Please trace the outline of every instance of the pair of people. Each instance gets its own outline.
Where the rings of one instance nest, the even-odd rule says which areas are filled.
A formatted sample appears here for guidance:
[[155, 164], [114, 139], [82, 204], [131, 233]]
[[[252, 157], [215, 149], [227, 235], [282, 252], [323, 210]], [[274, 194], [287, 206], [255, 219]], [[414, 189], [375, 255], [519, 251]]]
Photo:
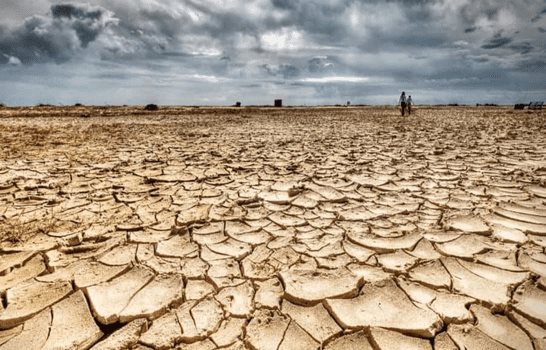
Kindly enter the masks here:
[[405, 116], [405, 112], [407, 107], [408, 115], [411, 115], [411, 109], [413, 101], [412, 100], [411, 95], [409, 95], [406, 99], [406, 95], [404, 91], [403, 91], [400, 97], [399, 102], [401, 109], [401, 115], [404, 116]]

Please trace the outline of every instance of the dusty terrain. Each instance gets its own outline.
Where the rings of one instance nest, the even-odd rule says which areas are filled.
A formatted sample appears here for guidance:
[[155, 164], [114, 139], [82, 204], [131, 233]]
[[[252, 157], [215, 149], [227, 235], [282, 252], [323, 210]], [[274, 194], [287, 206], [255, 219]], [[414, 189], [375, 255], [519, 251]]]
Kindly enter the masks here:
[[156, 112], [143, 112], [141, 108], [44, 108], [0, 110], [0, 349], [9, 349], [289, 349], [546, 349], [546, 113], [496, 108], [421, 108], [411, 118], [401, 118], [393, 108], [240, 109], [164, 108]]

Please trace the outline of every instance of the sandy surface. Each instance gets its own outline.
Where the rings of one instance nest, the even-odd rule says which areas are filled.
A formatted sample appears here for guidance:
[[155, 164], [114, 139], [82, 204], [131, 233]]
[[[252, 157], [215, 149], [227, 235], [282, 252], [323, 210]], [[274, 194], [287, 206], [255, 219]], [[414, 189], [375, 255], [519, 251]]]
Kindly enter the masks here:
[[237, 109], [225, 108], [164, 108], [156, 112], [143, 112], [141, 108], [80, 108], [0, 109], [0, 349], [173, 349], [433, 349], [546, 349], [546, 114], [500, 108], [420, 108], [413, 117], [401, 118], [394, 108]]

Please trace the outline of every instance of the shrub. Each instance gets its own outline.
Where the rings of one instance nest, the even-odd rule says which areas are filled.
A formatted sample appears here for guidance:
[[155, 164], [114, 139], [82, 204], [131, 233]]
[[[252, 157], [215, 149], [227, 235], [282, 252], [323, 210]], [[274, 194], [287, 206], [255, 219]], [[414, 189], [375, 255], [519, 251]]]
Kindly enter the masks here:
[[149, 104], [145, 106], [144, 110], [149, 111], [155, 111], [159, 110], [159, 107], [155, 104]]

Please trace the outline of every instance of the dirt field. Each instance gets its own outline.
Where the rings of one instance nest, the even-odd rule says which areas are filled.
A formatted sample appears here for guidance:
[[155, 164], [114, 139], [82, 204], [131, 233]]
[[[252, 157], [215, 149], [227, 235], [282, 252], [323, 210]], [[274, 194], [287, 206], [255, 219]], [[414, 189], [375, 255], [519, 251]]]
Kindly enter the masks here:
[[402, 118], [394, 108], [163, 108], [156, 112], [145, 112], [140, 108], [0, 108], [0, 350], [9, 349], [293, 349], [519, 349], [546, 349], [546, 113], [541, 111], [513, 111], [507, 108], [421, 108], [411, 117]]

